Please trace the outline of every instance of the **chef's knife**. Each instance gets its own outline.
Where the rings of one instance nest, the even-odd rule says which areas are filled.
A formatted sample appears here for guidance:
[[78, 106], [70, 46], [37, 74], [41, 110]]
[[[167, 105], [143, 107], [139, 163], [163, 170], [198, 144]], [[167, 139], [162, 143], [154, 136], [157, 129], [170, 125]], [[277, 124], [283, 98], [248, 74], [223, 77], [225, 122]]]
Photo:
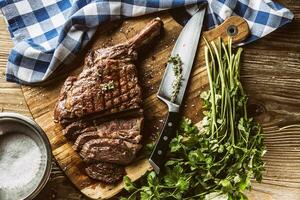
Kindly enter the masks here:
[[169, 144], [171, 140], [175, 135], [176, 130], [180, 117], [179, 113], [179, 109], [183, 99], [184, 95], [191, 71], [193, 64], [199, 41], [201, 33], [202, 26], [205, 14], [205, 7], [196, 13], [188, 22], [183, 29], [180, 34], [171, 53], [171, 57], [178, 55], [182, 63], [182, 74], [181, 85], [178, 93], [176, 96], [175, 101], [171, 101], [172, 96], [172, 92], [174, 88], [173, 83], [176, 78], [173, 69], [173, 63], [168, 63], [161, 83], [158, 92], [157, 97], [167, 104], [169, 113], [165, 122], [164, 127], [160, 134], [159, 138], [151, 155], [149, 161], [156, 173], [159, 174], [161, 168], [165, 162], [165, 157], [168, 151]]

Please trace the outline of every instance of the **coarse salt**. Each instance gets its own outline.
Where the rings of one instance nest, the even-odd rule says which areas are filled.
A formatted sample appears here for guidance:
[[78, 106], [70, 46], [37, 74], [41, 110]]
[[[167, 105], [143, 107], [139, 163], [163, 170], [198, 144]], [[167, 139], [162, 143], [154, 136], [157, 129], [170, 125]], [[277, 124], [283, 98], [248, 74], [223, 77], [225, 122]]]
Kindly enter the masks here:
[[41, 162], [41, 156], [42, 158], [41, 150], [33, 139], [26, 135], [17, 133], [10, 133], [8, 134], [0, 135], [0, 189], [10, 189], [14, 188], [21, 187], [29, 183], [38, 173]]

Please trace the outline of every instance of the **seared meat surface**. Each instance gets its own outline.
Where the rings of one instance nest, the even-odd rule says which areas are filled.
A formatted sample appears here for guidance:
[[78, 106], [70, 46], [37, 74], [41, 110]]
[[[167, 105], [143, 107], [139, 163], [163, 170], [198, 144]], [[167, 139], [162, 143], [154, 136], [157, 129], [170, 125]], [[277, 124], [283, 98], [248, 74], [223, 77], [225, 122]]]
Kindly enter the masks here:
[[142, 99], [141, 92], [141, 88], [138, 83], [137, 72], [135, 65], [133, 63], [137, 58], [137, 54], [136, 50], [141, 46], [159, 34], [162, 24], [161, 19], [154, 19], [148, 24], [144, 30], [128, 41], [122, 44], [102, 49], [98, 49], [91, 52], [87, 56], [83, 70], [78, 77], [72, 76], [67, 79], [61, 90], [60, 97], [54, 111], [54, 119], [62, 124], [66, 124], [84, 118], [97, 116], [100, 117], [116, 113], [125, 112], [141, 108], [141, 103]]
[[55, 117], [60, 123], [65, 124], [81, 118], [92, 117], [91, 115], [96, 115], [100, 117], [129, 110], [137, 109], [141, 108], [141, 89], [138, 83], [137, 73], [134, 65], [125, 61], [111, 60], [100, 60], [96, 63], [94, 63], [91, 67], [84, 69], [78, 78], [74, 77], [69, 77], [64, 85], [67, 85], [66, 90], [62, 90], [61, 97], [55, 109]]
[[137, 69], [133, 62], [137, 60], [137, 53], [141, 46], [151, 41], [154, 37], [159, 35], [162, 25], [162, 21], [158, 18], [151, 21], [141, 32], [129, 40], [121, 44], [110, 47], [93, 50], [87, 54], [82, 72], [77, 76], [71, 76], [67, 78], [61, 90], [59, 98], [54, 110], [54, 120], [62, 125], [64, 136], [72, 142], [74, 148], [88, 165], [85, 170], [88, 176], [94, 179], [107, 183], [114, 183], [122, 179], [125, 174], [125, 166], [133, 161], [141, 147], [141, 130], [143, 122], [142, 106], [142, 93], [138, 78]]

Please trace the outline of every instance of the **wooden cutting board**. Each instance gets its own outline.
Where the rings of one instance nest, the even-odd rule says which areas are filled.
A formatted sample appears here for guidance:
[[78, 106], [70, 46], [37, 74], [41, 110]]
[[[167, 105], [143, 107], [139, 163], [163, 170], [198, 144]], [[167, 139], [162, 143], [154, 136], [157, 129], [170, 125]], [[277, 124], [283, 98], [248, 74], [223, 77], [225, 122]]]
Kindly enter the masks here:
[[[145, 125], [143, 133], [145, 140], [162, 128], [162, 122], [167, 111], [166, 106], [156, 98], [156, 93], [160, 83], [166, 64], [168, 58], [175, 42], [182, 28], [166, 11], [161, 13], [155, 14], [133, 19], [126, 20], [121, 25], [117, 22], [100, 27], [96, 34], [95, 38], [87, 49], [91, 49], [105, 47], [120, 43], [133, 36], [144, 27], [146, 23], [155, 17], [160, 17], [164, 23], [164, 33], [150, 46], [144, 49], [139, 55], [139, 60], [137, 64], [140, 82], [142, 86], [144, 103]], [[92, 180], [85, 174], [82, 161], [78, 155], [72, 148], [72, 145], [64, 137], [53, 121], [53, 109], [58, 97], [60, 89], [67, 75], [79, 73], [83, 66], [84, 52], [72, 64], [76, 69], [69, 73], [55, 77], [54, 81], [45, 86], [39, 87], [35, 87], [21, 86], [30, 111], [34, 119], [46, 133], [51, 143], [53, 154], [61, 168], [77, 188], [85, 195], [93, 199], [106, 199], [112, 197], [123, 189], [123, 183], [115, 185], [108, 185]], [[203, 52], [204, 42], [201, 38], [197, 56], [183, 105], [183, 115], [189, 117], [195, 122], [199, 122], [202, 118], [201, 103], [199, 96], [200, 92], [204, 89], [208, 82], [204, 62]], [[246, 38], [249, 32], [247, 23], [241, 17], [231, 17], [218, 27], [201, 35], [211, 42], [219, 37], [227, 40], [228, 27], [237, 26], [237, 33], [233, 38], [234, 43], [240, 41]], [[133, 180], [140, 178], [146, 171], [151, 169], [147, 159], [144, 159], [132, 164], [126, 168], [127, 175]]]

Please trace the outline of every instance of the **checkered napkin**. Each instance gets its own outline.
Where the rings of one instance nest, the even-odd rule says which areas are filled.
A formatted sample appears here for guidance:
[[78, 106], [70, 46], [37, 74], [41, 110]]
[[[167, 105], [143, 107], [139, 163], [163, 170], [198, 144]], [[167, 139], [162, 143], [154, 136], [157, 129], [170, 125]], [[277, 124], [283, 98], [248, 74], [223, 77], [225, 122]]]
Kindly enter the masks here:
[[122, 18], [138, 16], [180, 6], [185, 6], [190, 4], [208, 2], [208, 12], [205, 20], [209, 28], [212, 28], [224, 21], [226, 18], [232, 15], [238, 15], [246, 19], [251, 30], [251, 37], [245, 42], [250, 42], [262, 37], [273, 31], [279, 27], [291, 21], [293, 17], [292, 13], [281, 5], [270, 0], [146, 0], [70, 0], [0, 0], [0, 7], [8, 24], [8, 29], [15, 45], [10, 54], [8, 60], [6, 74], [7, 80], [23, 84], [38, 84], [48, 79], [53, 72], [59, 68], [68, 67], [68, 65], [75, 57], [78, 52], [84, 47], [94, 34], [98, 25], [106, 21], [110, 21]]

